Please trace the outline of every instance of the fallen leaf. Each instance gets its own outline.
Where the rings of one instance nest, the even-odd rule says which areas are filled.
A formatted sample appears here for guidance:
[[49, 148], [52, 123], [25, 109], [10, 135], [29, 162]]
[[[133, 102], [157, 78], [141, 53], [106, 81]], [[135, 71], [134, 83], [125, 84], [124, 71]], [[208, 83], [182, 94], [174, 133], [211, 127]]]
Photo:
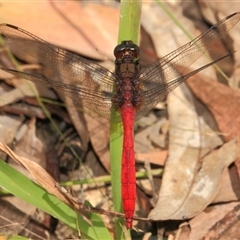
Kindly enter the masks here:
[[205, 211], [201, 213], [197, 216], [191, 220], [190, 219], [191, 233], [189, 239], [190, 240], [202, 240], [204, 236], [209, 233], [214, 226], [219, 224], [224, 217], [231, 211], [234, 211], [234, 208], [237, 207], [239, 208], [239, 204], [238, 202], [235, 202], [231, 203], [219, 205], [218, 205], [210, 207]]
[[[230, 163], [236, 159], [238, 150], [237, 141], [233, 141], [224, 145], [221, 149], [205, 157], [203, 161], [199, 161], [210, 151], [223, 143], [218, 135], [216, 126], [214, 120], [211, 115], [203, 105], [193, 97], [183, 84], [169, 96], [170, 139], [169, 152], [163, 177], [162, 185], [159, 195], [159, 199], [157, 204], [148, 217], [154, 219], [179, 219], [191, 217], [206, 207], [213, 199], [216, 196], [220, 182], [222, 172]], [[206, 180], [211, 181], [211, 185], [208, 186]], [[227, 158], [222, 159], [226, 151]], [[213, 163], [214, 169], [208, 169]], [[185, 92], [184, 96], [181, 88]], [[201, 115], [196, 114], [201, 112]]]
[[[63, 1], [55, 1], [41, 0], [43, 1], [24, 2], [26, 1], [2, 2], [0, 8], [1, 14], [0, 21], [18, 26], [51, 43], [58, 46], [81, 54], [90, 57], [98, 59], [112, 59], [113, 55], [112, 52], [117, 42], [117, 36], [119, 17], [119, 9], [101, 4], [97, 3], [89, 2]], [[109, 16], [111, 16], [111, 21], [109, 21]]]
[[[194, 216], [206, 208], [212, 201], [218, 192], [220, 187], [222, 174], [225, 168], [233, 162], [237, 158], [238, 152], [238, 141], [233, 140], [223, 145], [220, 149], [219, 149], [212, 152], [202, 159], [202, 162], [199, 167], [195, 173], [194, 179], [192, 179], [192, 184], [187, 191], [185, 191], [184, 197], [180, 195], [181, 193], [176, 189], [186, 187], [186, 183], [183, 178], [181, 183], [177, 173], [173, 176], [171, 181], [175, 183], [175, 189], [172, 193], [171, 200], [168, 195], [164, 195], [161, 191], [158, 202], [155, 208], [150, 212], [149, 218], [157, 220], [158, 219], [179, 219], [190, 218]], [[186, 170], [186, 176], [187, 174], [187, 168]], [[180, 186], [185, 185], [182, 187]]]
[[238, 201], [240, 198], [240, 186], [239, 177], [237, 173], [236, 167], [233, 165], [232, 164], [229, 168], [225, 169], [222, 175], [221, 182], [221, 186], [220, 190], [212, 202], [212, 204], [227, 202]]
[[215, 119], [219, 129], [225, 141], [228, 141], [240, 135], [240, 93], [236, 90], [229, 87], [225, 85], [208, 78], [199, 76], [194, 76], [190, 78], [192, 79], [187, 80], [187, 84], [193, 92], [196, 97], [210, 110], [213, 115]]

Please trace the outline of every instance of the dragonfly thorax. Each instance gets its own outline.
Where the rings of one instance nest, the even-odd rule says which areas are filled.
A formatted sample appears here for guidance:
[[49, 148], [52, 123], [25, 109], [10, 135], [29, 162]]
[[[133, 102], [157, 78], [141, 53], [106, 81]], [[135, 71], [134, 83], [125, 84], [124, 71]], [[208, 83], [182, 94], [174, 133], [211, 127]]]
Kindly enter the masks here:
[[113, 100], [113, 104], [115, 105], [116, 109], [120, 110], [122, 106], [126, 105], [125, 106], [137, 108], [139, 104], [138, 103], [140, 87], [139, 80], [140, 73], [141, 69], [139, 61], [140, 50], [138, 46], [134, 44], [130, 41], [124, 41], [114, 49], [114, 54], [116, 58], [115, 63], [115, 74], [117, 78], [116, 81], [116, 94]]

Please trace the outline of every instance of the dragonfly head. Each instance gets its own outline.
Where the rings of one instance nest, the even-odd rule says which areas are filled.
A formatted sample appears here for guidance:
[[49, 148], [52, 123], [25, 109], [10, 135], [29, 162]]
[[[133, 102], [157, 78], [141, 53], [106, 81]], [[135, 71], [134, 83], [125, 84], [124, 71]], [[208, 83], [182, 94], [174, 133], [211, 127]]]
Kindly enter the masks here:
[[131, 41], [130, 40], [126, 41], [122, 41], [122, 43], [116, 46], [114, 50], [114, 55], [116, 58], [116, 63], [133, 63], [139, 61], [140, 53], [140, 48], [135, 44]]

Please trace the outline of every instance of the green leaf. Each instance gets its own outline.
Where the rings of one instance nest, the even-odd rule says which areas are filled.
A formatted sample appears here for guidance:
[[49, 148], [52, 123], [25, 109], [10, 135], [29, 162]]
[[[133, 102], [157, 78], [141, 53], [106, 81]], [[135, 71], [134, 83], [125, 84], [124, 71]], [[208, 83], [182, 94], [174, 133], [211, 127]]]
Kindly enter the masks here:
[[81, 234], [89, 239], [112, 239], [112, 237], [107, 229], [104, 225], [101, 218], [96, 214], [92, 213], [90, 215], [90, 220], [94, 220], [91, 225], [86, 221], [78, 214], [68, 206], [64, 203], [54, 196], [50, 194], [44, 189], [8, 165], [4, 161], [0, 160], [0, 187], [1, 187], [16, 196], [40, 209], [56, 218], [64, 223], [77, 232], [79, 226]]

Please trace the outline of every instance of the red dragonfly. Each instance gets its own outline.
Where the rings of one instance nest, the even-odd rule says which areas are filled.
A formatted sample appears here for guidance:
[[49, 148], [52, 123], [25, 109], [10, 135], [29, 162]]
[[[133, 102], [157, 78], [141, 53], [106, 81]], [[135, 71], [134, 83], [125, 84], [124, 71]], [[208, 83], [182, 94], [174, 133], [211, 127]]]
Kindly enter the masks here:
[[[6, 42], [22, 50], [56, 72], [63, 79], [65, 83], [58, 82], [58, 77], [48, 79], [41, 75], [34, 75], [18, 71], [13, 69], [0, 68], [7, 72], [34, 82], [38, 84], [43, 84], [62, 92], [66, 95], [81, 103], [86, 108], [106, 118], [123, 123], [124, 131], [122, 158], [122, 196], [127, 228], [132, 228], [132, 221], [135, 208], [136, 188], [134, 151], [133, 130], [134, 121], [140, 118], [146, 114], [160, 101], [165, 99], [167, 94], [188, 78], [231, 54], [226, 55], [202, 67], [191, 72], [188, 67], [208, 50], [219, 42], [227, 39], [228, 33], [240, 19], [240, 11], [223, 19], [204, 33], [193, 40], [167, 55], [163, 57], [149, 67], [142, 71], [139, 61], [140, 57], [140, 48], [130, 40], [124, 41], [115, 48], [114, 53], [116, 58], [115, 63], [115, 74], [103, 67], [77, 55], [56, 47], [48, 43], [28, 32], [15, 26], [7, 24], [0, 24], [0, 33]], [[114, 117], [110, 116], [113, 107], [117, 112]]]

